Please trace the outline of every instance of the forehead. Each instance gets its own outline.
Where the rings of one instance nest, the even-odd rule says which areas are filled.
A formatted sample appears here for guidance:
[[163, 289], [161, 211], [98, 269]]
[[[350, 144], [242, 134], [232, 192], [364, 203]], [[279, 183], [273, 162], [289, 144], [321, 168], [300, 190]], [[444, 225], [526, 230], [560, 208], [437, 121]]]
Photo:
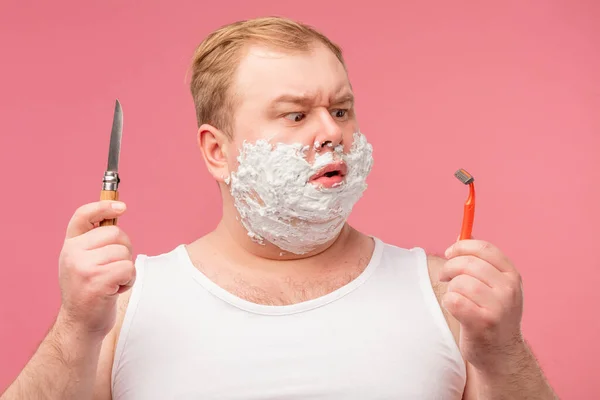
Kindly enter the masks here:
[[332, 51], [320, 44], [316, 44], [308, 51], [292, 51], [279, 50], [258, 45], [250, 46], [238, 66], [232, 89], [242, 104], [250, 103], [254, 106], [264, 105], [281, 96], [292, 95], [315, 97], [315, 101], [324, 102], [332, 96], [344, 90], [351, 91], [350, 86], [345, 68]]

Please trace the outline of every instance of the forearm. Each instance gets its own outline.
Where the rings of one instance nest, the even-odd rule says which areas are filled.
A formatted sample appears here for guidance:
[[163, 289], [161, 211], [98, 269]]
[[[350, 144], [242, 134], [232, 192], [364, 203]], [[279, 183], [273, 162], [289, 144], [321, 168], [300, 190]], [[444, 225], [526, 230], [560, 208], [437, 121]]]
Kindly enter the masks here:
[[478, 400], [502, 400], [506, 399], [517, 400], [523, 399], [558, 400], [558, 397], [545, 377], [534, 355], [528, 345], [524, 342], [511, 351], [506, 357], [506, 362], [502, 363], [498, 363], [488, 372], [482, 372], [475, 369], [473, 377], [476, 383], [476, 396], [473, 396]]
[[59, 317], [54, 325], [33, 356], [16, 379], [0, 398], [2, 400], [46, 399], [51, 400], [55, 399], [68, 400], [73, 399], [82, 400], [91, 399], [93, 390], [101, 344], [101, 340], [90, 338], [65, 322]]

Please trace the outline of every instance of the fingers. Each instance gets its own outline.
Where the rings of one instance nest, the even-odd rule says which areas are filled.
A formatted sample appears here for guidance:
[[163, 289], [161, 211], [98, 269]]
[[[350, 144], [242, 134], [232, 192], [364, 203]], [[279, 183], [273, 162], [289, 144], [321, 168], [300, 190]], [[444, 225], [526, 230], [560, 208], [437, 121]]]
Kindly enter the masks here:
[[479, 307], [484, 308], [493, 306], [493, 289], [488, 286], [481, 281], [469, 275], [460, 275], [450, 281], [447, 288], [447, 293], [458, 293], [471, 301]]
[[112, 287], [110, 285], [111, 293], [115, 294], [124, 292], [133, 286], [136, 276], [136, 272], [134, 264], [132, 261], [118, 261], [108, 265], [107, 268], [111, 268], [113, 272], [110, 276]]
[[495, 246], [487, 242], [479, 240], [462, 240], [455, 243], [448, 248], [445, 253], [446, 258], [450, 259], [455, 257], [468, 255], [475, 256], [485, 261], [494, 266], [499, 270], [503, 272], [510, 272], [514, 271], [514, 267], [509, 259]]
[[484, 310], [467, 297], [457, 292], [447, 292], [442, 299], [442, 305], [462, 326], [468, 330], [474, 330], [480, 323], [481, 315], [483, 314]]
[[132, 287], [135, 281], [136, 273], [134, 262], [130, 260], [120, 260], [98, 267], [103, 270], [100, 275], [99, 279], [97, 279], [97, 283], [100, 287], [97, 289], [103, 294], [107, 296], [111, 296], [125, 291]]
[[103, 221], [101, 220], [116, 218], [123, 214], [125, 210], [125, 203], [118, 201], [111, 201], [105, 200], [84, 205], [77, 209], [73, 215], [67, 227], [66, 234], [67, 239], [81, 235], [93, 229], [94, 229], [96, 223]]
[[486, 261], [485, 261], [474, 256], [467, 255], [465, 256], [458, 256], [446, 261], [440, 272], [439, 280], [443, 282], [448, 282], [460, 275], [468, 275], [479, 280], [491, 288], [498, 286], [502, 279], [502, 272]]
[[95, 265], [104, 267], [105, 266], [112, 263], [122, 261], [132, 261], [132, 254], [131, 250], [127, 246], [120, 244], [110, 244], [101, 248], [94, 249], [88, 252], [88, 256], [91, 262]]
[[132, 246], [131, 241], [127, 234], [120, 228], [114, 225], [110, 225], [108, 226], [103, 226], [92, 229], [94, 230], [89, 231], [82, 235], [70, 239], [70, 241], [75, 242], [81, 249], [88, 250], [98, 249], [111, 244], [119, 244], [128, 248], [132, 252]]

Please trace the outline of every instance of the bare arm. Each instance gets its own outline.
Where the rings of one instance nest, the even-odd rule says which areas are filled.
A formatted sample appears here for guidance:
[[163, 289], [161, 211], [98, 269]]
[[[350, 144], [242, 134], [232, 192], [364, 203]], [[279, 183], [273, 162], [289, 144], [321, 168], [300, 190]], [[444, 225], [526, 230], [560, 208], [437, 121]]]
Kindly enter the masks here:
[[467, 362], [468, 380], [463, 400], [498, 400], [509, 399], [513, 400], [525, 399], [558, 400], [559, 398], [547, 381], [529, 346], [524, 341], [518, 350], [506, 355], [506, 362], [502, 365], [498, 364], [495, 372], [484, 373], [477, 370]]
[[119, 294], [117, 322], [109, 334], [102, 341], [84, 340], [85, 335], [80, 335], [66, 323], [58, 319], [34, 355], [16, 379], [0, 398], [0, 400], [46, 399], [83, 399], [112, 400], [111, 386], [112, 367], [116, 343], [130, 297], [131, 291]]
[[112, 400], [112, 370], [116, 346], [131, 294], [131, 290], [120, 295], [117, 303], [118, 307], [117, 312], [117, 322], [111, 331], [107, 336], [103, 345], [98, 362], [98, 366], [96, 374], [96, 378], [93, 395], [93, 400]]
[[[467, 371], [467, 381], [463, 400], [484, 400], [507, 399], [515, 400], [526, 399], [555, 400], [559, 399], [547, 381], [529, 346], [524, 340], [507, 349], [503, 357], [498, 357], [492, 368], [482, 372], [465, 360]], [[448, 283], [439, 281], [440, 273], [446, 261], [442, 257], [428, 256], [430, 278], [437, 297], [441, 305], [442, 299], [448, 288]], [[460, 348], [460, 323], [447, 311], [442, 306], [442, 310], [455, 339]]]
[[[21, 372], [4, 393], [0, 396], [0, 400], [50, 399], [63, 400], [89, 400], [97, 393], [96, 399], [110, 400], [110, 369], [116, 329], [121, 328], [117, 321], [119, 297], [130, 289], [135, 280], [135, 269], [129, 238], [121, 229], [115, 226], [96, 227], [101, 220], [119, 217], [124, 210], [111, 207], [117, 202], [104, 201], [81, 206], [73, 216], [68, 227], [64, 245], [59, 260], [59, 277], [62, 299], [61, 307], [55, 322], [35, 353]], [[104, 386], [104, 389], [95, 389], [95, 385]]]
[[79, 331], [78, 328], [67, 322], [60, 315], [36, 352], [16, 379], [0, 398], [2, 400], [49, 399], [90, 399], [95, 378], [98, 359], [102, 344], [102, 340], [93, 338]]

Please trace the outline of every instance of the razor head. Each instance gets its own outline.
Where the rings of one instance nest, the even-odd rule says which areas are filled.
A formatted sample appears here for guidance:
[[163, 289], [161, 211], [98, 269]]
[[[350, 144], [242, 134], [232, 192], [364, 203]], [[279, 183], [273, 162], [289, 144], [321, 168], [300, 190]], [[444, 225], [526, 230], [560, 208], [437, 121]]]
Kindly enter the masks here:
[[454, 173], [455, 177], [459, 180], [464, 184], [467, 185], [471, 184], [474, 180], [473, 176], [466, 171], [466, 170], [461, 168]]

